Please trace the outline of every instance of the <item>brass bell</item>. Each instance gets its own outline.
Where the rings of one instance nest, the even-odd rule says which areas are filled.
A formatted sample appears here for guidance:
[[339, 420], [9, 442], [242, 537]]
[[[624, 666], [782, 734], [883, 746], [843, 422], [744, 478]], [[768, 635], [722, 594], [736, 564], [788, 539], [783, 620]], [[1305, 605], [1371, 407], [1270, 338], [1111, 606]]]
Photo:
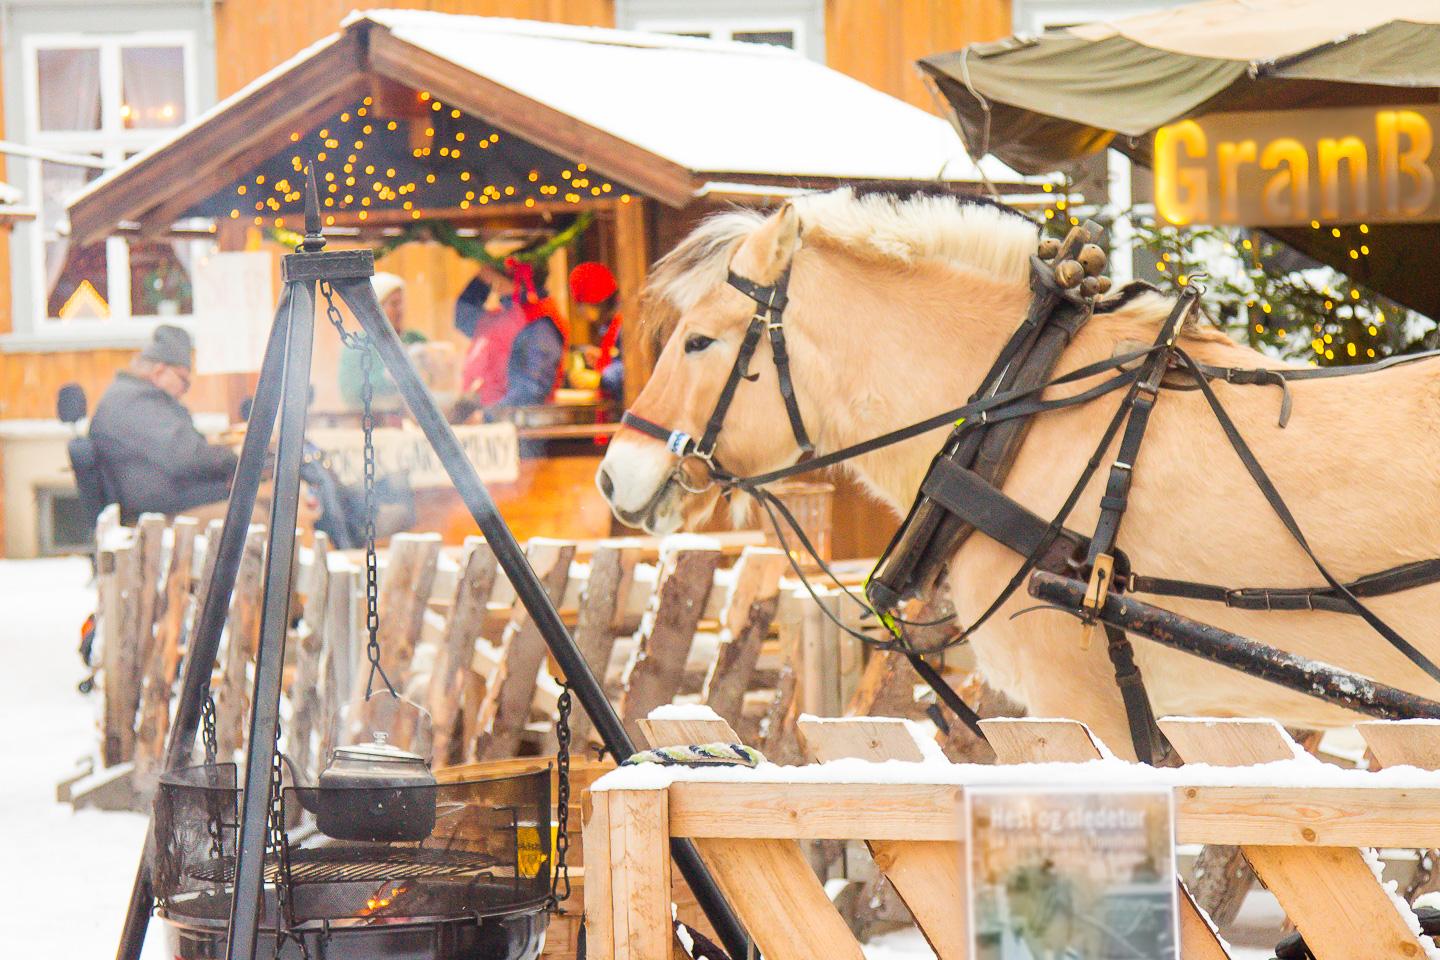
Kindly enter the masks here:
[[1085, 276], [1085, 268], [1077, 261], [1070, 258], [1059, 263], [1055, 268], [1055, 279], [1062, 288], [1069, 289], [1077, 286]]
[[1088, 298], [1092, 298], [1098, 295], [1100, 291], [1098, 282], [1099, 278], [1091, 276], [1087, 276], [1081, 282], [1079, 288], [1082, 295]]
[[1112, 286], [1112, 282], [1110, 278], [1102, 275], [1094, 278], [1097, 288], [1099, 294], [1103, 295], [1109, 292]]
[[1060, 243], [1056, 238], [1047, 237], [1040, 241], [1038, 247], [1038, 256], [1043, 260], [1051, 260], [1058, 255], [1060, 248]]
[[1107, 263], [1107, 255], [1101, 247], [1093, 243], [1087, 243], [1082, 247], [1077, 256], [1077, 260], [1082, 266], [1087, 274], [1092, 277], [1098, 276], [1104, 269]]

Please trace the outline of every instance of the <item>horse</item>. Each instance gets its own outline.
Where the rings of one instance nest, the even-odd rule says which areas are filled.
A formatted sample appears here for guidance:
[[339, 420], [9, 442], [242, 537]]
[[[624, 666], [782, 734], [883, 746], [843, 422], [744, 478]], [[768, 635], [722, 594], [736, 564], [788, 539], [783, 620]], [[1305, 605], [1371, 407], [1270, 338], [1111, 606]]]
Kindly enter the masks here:
[[[860, 194], [844, 189], [794, 198], [773, 212], [735, 210], [712, 216], [657, 264], [647, 285], [643, 320], [659, 359], [631, 411], [651, 421], [700, 436], [757, 304], [726, 282], [729, 271], [765, 286], [790, 271], [784, 326], [795, 399], [818, 456], [964, 404], [1027, 310], [1029, 261], [1039, 240], [1037, 224], [1005, 205], [951, 196]], [[1342, 581], [1440, 552], [1440, 362], [1416, 362], [1360, 375], [1292, 382], [1293, 414], [1281, 427], [1279, 388], [1214, 382], [1212, 387], [1288, 503], [1316, 553]], [[1231, 586], [1316, 586], [1324, 583], [1249, 477], [1199, 391], [1165, 389], [1154, 408], [1118, 542], [1137, 572]], [[1072, 616], [1041, 609], [1019, 591], [970, 638], [982, 677], [1037, 716], [1078, 718], [1119, 754], [1133, 756], [1124, 709], [1104, 642], [1088, 643]], [[1353, 713], [1266, 681], [1138, 638], [1135, 652], [1156, 714], [1273, 718], [1292, 728], [1325, 729], [1351, 724]], [[1159, 604], [1188, 616], [1434, 699], [1440, 686], [1357, 617], [1337, 613], [1252, 611], [1167, 596]], [[622, 428], [612, 440], [596, 480], [619, 520], [658, 535], [714, 511], [719, 492], [685, 480], [692, 467], [642, 430]], [[1045, 519], [1057, 514], [1121, 401], [1120, 391], [1035, 417], [1002, 489]], [[714, 460], [735, 475], [752, 475], [794, 464], [802, 455], [785, 412], [769, 344], [763, 337], [718, 434]], [[1152, 343], [1174, 300], [1161, 292], [1130, 290], [1100, 308], [1062, 353], [1056, 376]], [[844, 466], [882, 506], [899, 515], [908, 508], [949, 428], [849, 460]], [[976, 531], [948, 564], [952, 598], [960, 624], [977, 617], [1019, 569], [1020, 556]], [[1433, 628], [1440, 584], [1374, 598], [1370, 607], [1432, 660], [1440, 659], [1440, 633]], [[1284, 366], [1196, 319], [1182, 329], [1179, 344], [1201, 364], [1241, 367]], [[1106, 470], [1099, 470], [1087, 486], [1066, 526], [1087, 533], [1095, 528]], [[1048, 389], [1046, 397], [1079, 393], [1103, 376]]]

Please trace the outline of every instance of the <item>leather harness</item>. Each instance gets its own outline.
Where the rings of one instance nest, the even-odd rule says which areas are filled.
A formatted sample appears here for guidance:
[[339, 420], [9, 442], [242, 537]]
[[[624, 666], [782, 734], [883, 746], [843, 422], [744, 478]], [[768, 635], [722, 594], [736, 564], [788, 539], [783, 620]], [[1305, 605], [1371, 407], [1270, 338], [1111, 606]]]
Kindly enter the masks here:
[[[1440, 581], [1440, 558], [1414, 561], [1342, 584], [1311, 550], [1293, 516], [1210, 387], [1210, 380], [1282, 387], [1281, 428], [1290, 417], [1289, 381], [1352, 375], [1437, 356], [1440, 351], [1396, 357], [1365, 366], [1316, 369], [1223, 368], [1199, 364], [1177, 345], [1178, 334], [1200, 298], [1193, 283], [1181, 294], [1152, 346], [1113, 357], [1052, 379], [1053, 371], [1066, 346], [1096, 311], [1104, 312], [1150, 286], [1134, 283], [1106, 302], [1060, 285], [1048, 263], [1032, 256], [1032, 299], [1025, 319], [1003, 347], [977, 391], [965, 405], [852, 446], [748, 478], [726, 471], [715, 459], [715, 445], [740, 381], [754, 379], [749, 365], [762, 335], [768, 334], [790, 426], [802, 456], [813, 450], [796, 401], [782, 325], [791, 267], [768, 287], [730, 272], [726, 281], [757, 304], [732, 367], [699, 440], [627, 411], [621, 423], [663, 442], [678, 459], [670, 479], [693, 493], [713, 485], [744, 490], [780, 512], [810, 550], [795, 518], [763, 487], [781, 479], [830, 466], [953, 423], [952, 433], [930, 466], [917, 498], [866, 584], [866, 597], [897, 637], [881, 646], [902, 651], [947, 705], [981, 738], [978, 717], [906, 640], [888, 613], [935, 581], [969, 535], [977, 530], [1025, 558], [1018, 572], [982, 614], [949, 641], [960, 643], [997, 612], [1034, 569], [1085, 579], [1089, 585], [1081, 609], [1072, 611], [1091, 627], [1107, 593], [1136, 592], [1212, 601], [1247, 610], [1324, 610], [1358, 615], [1430, 676], [1440, 682], [1440, 669], [1365, 606], [1362, 600]], [[1272, 508], [1327, 583], [1315, 588], [1231, 587], [1135, 574], [1117, 541], [1149, 416], [1163, 390], [1177, 387], [1165, 377], [1176, 374], [1202, 392], [1233, 448]], [[1033, 415], [1082, 404], [1121, 388], [1126, 394], [1057, 516], [1047, 521], [1001, 491]], [[1126, 632], [1102, 622], [1137, 757], [1159, 763], [1170, 749], [1157, 727]], [[1110, 465], [1095, 532], [1087, 538], [1064, 524], [1118, 434], [1121, 443]], [[1043, 390], [1109, 372], [1114, 376], [1070, 398], [1042, 399]], [[682, 468], [691, 458], [704, 465], [708, 482], [695, 488]], [[1099, 228], [1087, 223], [1082, 229], [1081, 241], [1098, 238]]]

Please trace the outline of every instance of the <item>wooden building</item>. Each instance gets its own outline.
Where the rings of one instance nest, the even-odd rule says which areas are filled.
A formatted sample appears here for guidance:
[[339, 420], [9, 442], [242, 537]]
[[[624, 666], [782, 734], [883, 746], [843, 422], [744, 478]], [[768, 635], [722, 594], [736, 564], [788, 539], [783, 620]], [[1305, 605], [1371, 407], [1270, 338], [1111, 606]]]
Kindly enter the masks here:
[[[36, 158], [9, 158], [7, 176], [35, 201], [40, 216], [0, 244], [0, 420], [49, 418], [59, 384], [78, 381], [94, 400], [160, 320], [185, 319], [190, 311], [189, 263], [205, 249], [251, 249], [264, 242], [249, 209], [232, 217], [189, 181], [207, 164], [162, 166], [144, 189], [182, 202], [103, 211], [92, 223], [77, 213], [74, 232], [64, 230], [65, 202], [107, 167], [121, 162], [194, 123], [210, 104], [235, 93], [334, 32], [352, 5], [331, 0], [182, 3], [135, 0], [131, 17], [113, 5], [11, 3], [3, 54], [6, 139], [42, 149], [98, 158], [97, 167], [66, 165]], [[920, 55], [1007, 33], [1009, 4], [992, 0], [962, 3], [837, 0], [758, 2], [621, 0], [456, 0], [383, 5], [457, 12], [780, 43], [929, 111], [936, 107], [911, 64]], [[609, 160], [604, 182], [638, 201], [633, 206], [597, 196], [569, 206], [593, 207], [624, 291], [631, 302], [649, 260], [687, 227], [684, 216], [658, 218], [646, 208], [701, 209], [679, 195], [705, 184], [677, 179], [683, 164], [641, 162], [628, 169]], [[335, 113], [378, 98], [386, 110], [415, 113], [440, 101], [465, 114], [456, 132], [467, 133], [485, 93], [445, 88], [443, 75], [427, 75], [424, 60], [392, 55], [384, 82], [337, 78], [325, 64], [305, 78], [315, 115]], [[446, 245], [411, 243], [396, 248], [379, 265], [408, 279], [407, 308], [425, 333], [444, 333], [455, 297], [473, 275], [473, 267]], [[199, 376], [186, 402], [196, 411], [233, 414], [248, 385], [235, 377]], [[214, 236], [187, 233], [167, 229], [185, 214], [219, 217]], [[781, 178], [723, 177], [711, 170], [720, 192], [739, 181], [752, 196]], [[572, 132], [572, 155], [603, 149], [583, 128]], [[251, 121], [282, 104], [252, 103]], [[791, 182], [821, 185], [839, 178], [791, 178]], [[438, 202], [454, 213], [464, 193]], [[537, 77], [564, 66], [535, 62]], [[506, 128], [534, 117], [496, 117]], [[359, 29], [346, 29], [344, 42], [359, 43]], [[435, 103], [413, 99], [433, 87]], [[242, 163], [229, 164], [230, 184]], [[274, 160], [270, 153], [240, 159]]]

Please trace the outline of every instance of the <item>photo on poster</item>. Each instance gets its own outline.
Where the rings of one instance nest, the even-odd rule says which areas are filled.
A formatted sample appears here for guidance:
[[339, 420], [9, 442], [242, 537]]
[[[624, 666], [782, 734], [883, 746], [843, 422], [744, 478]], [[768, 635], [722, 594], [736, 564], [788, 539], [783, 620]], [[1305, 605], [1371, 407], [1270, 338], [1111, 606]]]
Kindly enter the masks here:
[[1172, 797], [1170, 790], [1045, 790], [1034, 788], [974, 788], [966, 790], [967, 849], [973, 960], [1177, 960], [1178, 940]]

